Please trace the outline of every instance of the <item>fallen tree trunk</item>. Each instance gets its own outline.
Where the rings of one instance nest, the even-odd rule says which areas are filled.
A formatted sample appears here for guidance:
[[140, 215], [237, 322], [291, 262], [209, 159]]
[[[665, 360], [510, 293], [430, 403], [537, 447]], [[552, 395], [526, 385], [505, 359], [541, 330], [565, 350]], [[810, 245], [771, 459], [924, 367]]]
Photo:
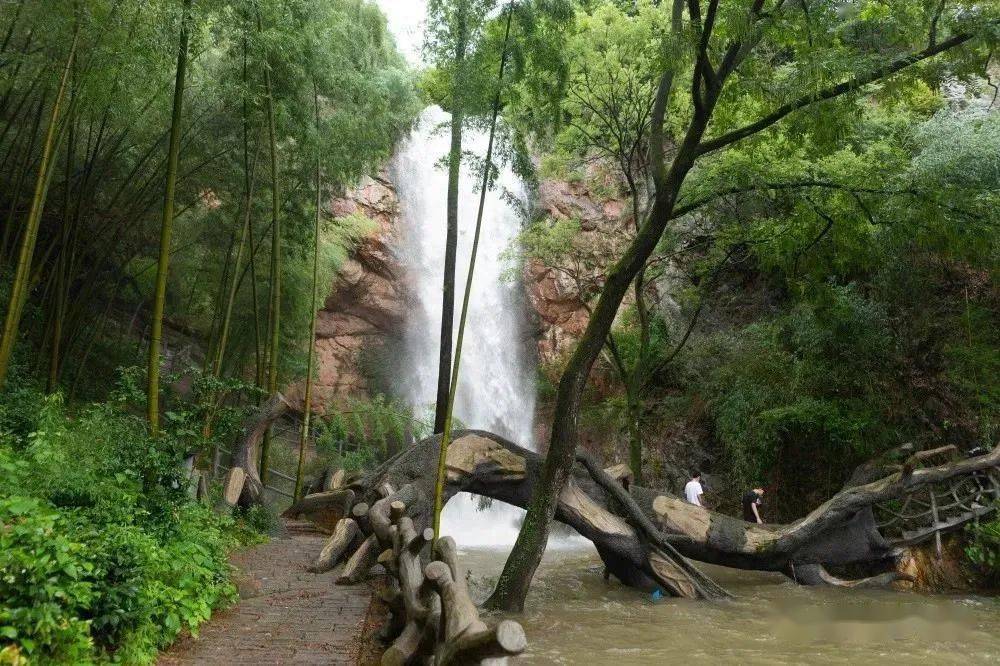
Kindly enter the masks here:
[[275, 393], [261, 406], [260, 410], [246, 420], [242, 427], [240, 440], [232, 453], [232, 468], [242, 468], [245, 478], [238, 504], [244, 508], [263, 503], [263, 485], [259, 472], [260, 446], [264, 436], [274, 422], [293, 408], [281, 393]]
[[[647, 517], [645, 526], [634, 526], [623, 514], [609, 508], [610, 497], [582, 466], [561, 494], [556, 517], [593, 541], [610, 571], [627, 584], [649, 590], [659, 588], [677, 596], [708, 598], [725, 596], [725, 592], [683, 558], [652, 524], [652, 517]], [[459, 431], [447, 452], [445, 501], [462, 491], [473, 492], [518, 506], [526, 506], [537, 482], [542, 462], [538, 455], [492, 434], [480, 431]], [[415, 444], [351, 486], [358, 498], [372, 503], [367, 515], [373, 531], [382, 542], [389, 540], [392, 521], [387, 509], [393, 501], [401, 501], [418, 529], [427, 526], [431, 517], [436, 470], [434, 454], [439, 444], [439, 435]], [[380, 489], [386, 485], [402, 488], [386, 498]], [[605, 483], [617, 483], [610, 475], [603, 475]]]
[[332, 534], [325, 544], [313, 565], [308, 568], [311, 573], [322, 573], [333, 569], [341, 557], [355, 541], [359, 531], [358, 524], [350, 518], [345, 518], [338, 522]]
[[[1000, 447], [988, 455], [923, 469], [905, 464], [900, 471], [873, 482], [844, 489], [800, 521], [787, 525], [757, 525], [695, 506], [664, 492], [632, 485], [628, 490], [587, 456], [579, 456], [560, 498], [555, 517], [592, 541], [610, 573], [627, 585], [647, 590], [659, 588], [679, 597], [719, 597], [726, 593], [685, 558], [744, 569], [790, 573], [795, 566], [803, 573], [803, 582], [843, 582], [808, 565], [830, 566], [892, 560], [896, 551], [878, 532], [872, 511], [875, 503], [899, 497], [923, 485], [1000, 465]], [[540, 481], [541, 456], [491, 433], [480, 431], [458, 431], [447, 453], [446, 501], [462, 490], [525, 508]], [[435, 475], [435, 454], [439, 440], [437, 436], [418, 442], [349, 487], [371, 507], [367, 516], [380, 539], [389, 538], [391, 523], [387, 508], [392, 501], [401, 500], [418, 531], [430, 522]], [[405, 490], [387, 497], [378, 489], [388, 484]]]

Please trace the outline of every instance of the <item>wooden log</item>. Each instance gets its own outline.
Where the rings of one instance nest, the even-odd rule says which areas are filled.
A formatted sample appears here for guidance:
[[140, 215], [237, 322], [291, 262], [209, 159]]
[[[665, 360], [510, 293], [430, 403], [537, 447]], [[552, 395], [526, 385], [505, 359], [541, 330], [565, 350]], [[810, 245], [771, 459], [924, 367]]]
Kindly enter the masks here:
[[414, 556], [419, 556], [427, 544], [431, 543], [433, 540], [434, 531], [431, 527], [426, 528], [418, 535], [407, 544], [407, 550], [411, 552]]
[[383, 547], [391, 547], [393, 543], [390, 532], [393, 521], [391, 513], [391, 504], [397, 501], [403, 504], [403, 509], [405, 513], [405, 506], [416, 498], [416, 490], [410, 485], [406, 485], [398, 491], [375, 502], [370, 509], [368, 515], [371, 529], [378, 537]]
[[392, 549], [390, 548], [381, 552], [376, 561], [376, 563], [382, 565], [392, 576], [397, 576], [396, 565], [396, 556]]
[[465, 576], [458, 562], [457, 546], [455, 541], [452, 537], [449, 536], [438, 539], [435, 546], [434, 556], [449, 567], [454, 584], [460, 588], [460, 592], [468, 596], [468, 594]]
[[383, 654], [381, 665], [386, 666], [396, 666], [406, 664], [420, 663], [421, 656], [434, 654], [437, 640], [437, 630], [440, 623], [440, 605], [435, 594], [433, 598], [435, 602], [434, 608], [425, 621], [421, 623], [409, 621], [392, 645]]
[[389, 608], [390, 613], [389, 620], [382, 628], [380, 632], [380, 638], [385, 643], [389, 643], [398, 637], [404, 629], [407, 622], [403, 603], [397, 580], [392, 577], [388, 577], [385, 584], [381, 589], [379, 595]]
[[402, 666], [414, 663], [418, 655], [424, 628], [415, 621], [407, 621], [402, 631], [393, 643], [383, 654], [380, 662], [382, 666]]
[[346, 472], [342, 468], [332, 472], [326, 480], [324, 487], [325, 491], [333, 490], [345, 487]]
[[246, 481], [246, 476], [242, 467], [234, 467], [229, 470], [224, 478], [222, 496], [216, 504], [215, 510], [220, 513], [227, 515], [231, 513], [239, 501]]
[[390, 534], [391, 521], [388, 512], [388, 499], [384, 498], [375, 502], [372, 506], [368, 514], [369, 521], [372, 532], [376, 535], [383, 546], [388, 547], [392, 545]]
[[626, 464], [622, 463], [611, 467], [605, 468], [605, 473], [614, 480], [625, 485], [632, 484], [634, 476], [631, 468]]
[[264, 487], [258, 474], [261, 441], [272, 424], [290, 410], [291, 406], [280, 393], [274, 393], [261, 407], [259, 411], [248, 418], [242, 428], [242, 436], [232, 453], [232, 467], [241, 468], [244, 473], [245, 481], [239, 501], [242, 506], [246, 507], [262, 503]]
[[306, 495], [283, 513], [285, 517], [293, 518], [304, 513], [330, 508], [344, 509], [346, 504], [348, 508], [345, 512], [353, 505], [354, 490], [337, 489]]
[[340, 585], [356, 584], [362, 580], [376, 563], [379, 554], [378, 541], [375, 535], [370, 535], [356, 550], [345, 565], [340, 575], [335, 582]]
[[351, 511], [351, 516], [355, 521], [363, 532], [367, 533], [371, 532], [368, 516], [369, 512], [369, 504], [362, 502], [361, 503], [355, 504]]
[[338, 563], [350, 546], [356, 539], [359, 532], [359, 528], [356, 522], [348, 517], [339, 521], [335, 527], [332, 536], [328, 539], [314, 563], [307, 569], [314, 573], [322, 573], [332, 570]]
[[790, 569], [786, 574], [801, 585], [814, 586], [832, 586], [846, 588], [866, 588], [885, 587], [897, 581], [905, 581], [912, 582], [916, 579], [910, 574], [898, 571], [892, 571], [861, 579], [849, 580], [842, 579], [832, 575], [821, 565], [815, 563], [790, 565]]
[[350, 515], [355, 497], [354, 491], [349, 489], [339, 489], [307, 495], [287, 509], [282, 515], [287, 518], [296, 518], [300, 516], [304, 516], [320, 528], [332, 533], [338, 521]]
[[947, 445], [938, 448], [916, 452], [909, 457], [904, 463], [902, 469], [902, 478], [909, 479], [920, 464], [925, 461], [939, 456], [948, 455], [953, 459], [957, 451], [956, 445]]
[[657, 580], [671, 596], [693, 599], [697, 599], [699, 595], [689, 576], [680, 568], [674, 560], [655, 548], [651, 548], [648, 554], [649, 565]]
[[396, 553], [396, 575], [399, 580], [405, 608], [408, 619], [422, 621], [428, 614], [429, 608], [421, 596], [424, 580], [420, 556], [420, 552], [426, 544], [427, 531], [433, 539], [433, 530], [428, 530], [418, 535], [415, 531], [412, 520], [404, 516], [397, 527], [399, 536], [399, 547]]
[[444, 633], [444, 642], [450, 642], [464, 634], [476, 634], [487, 630], [487, 626], [479, 617], [477, 608], [469, 595], [462, 578], [461, 583], [454, 579], [451, 568], [443, 562], [433, 561], [425, 567], [424, 574], [437, 591], [441, 598]]
[[446, 642], [439, 648], [436, 662], [437, 666], [449, 666], [455, 664], [479, 664], [488, 659], [492, 659], [515, 656], [522, 653], [527, 647], [526, 635], [520, 624], [511, 620], [503, 620], [496, 627], [458, 637], [455, 641]]

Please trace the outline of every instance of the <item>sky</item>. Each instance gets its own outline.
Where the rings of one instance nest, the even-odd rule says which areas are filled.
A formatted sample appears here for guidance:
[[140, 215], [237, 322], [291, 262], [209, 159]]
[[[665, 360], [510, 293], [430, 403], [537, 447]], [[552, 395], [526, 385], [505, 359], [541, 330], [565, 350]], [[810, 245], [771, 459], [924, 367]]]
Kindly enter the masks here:
[[402, 53], [413, 66], [419, 66], [421, 61], [421, 49], [423, 41], [423, 25], [426, 12], [426, 0], [376, 0], [376, 4], [380, 7], [387, 17], [389, 29], [395, 37], [398, 47]]

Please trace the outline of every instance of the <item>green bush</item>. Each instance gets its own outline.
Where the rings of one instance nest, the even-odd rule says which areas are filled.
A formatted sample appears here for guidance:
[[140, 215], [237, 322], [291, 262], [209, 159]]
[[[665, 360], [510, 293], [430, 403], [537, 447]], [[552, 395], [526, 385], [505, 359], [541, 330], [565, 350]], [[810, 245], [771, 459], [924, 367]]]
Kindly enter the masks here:
[[169, 645], [183, 629], [194, 633], [216, 608], [228, 602], [235, 593], [226, 556], [240, 536], [253, 540], [253, 529], [221, 517], [187, 497], [180, 465], [186, 447], [184, 434], [168, 432], [156, 439], [149, 436], [143, 420], [109, 404], [87, 407], [70, 416], [58, 396], [25, 396], [13, 392], [2, 397], [32, 411], [32, 429], [24, 433], [23, 418], [5, 420], [10, 404], [0, 405], [0, 559], [0, 651], [0, 664], [18, 654], [34, 663], [76, 663], [97, 662], [152, 663], [159, 648]]
[[0, 627], [0, 645], [10, 642], [16, 643], [25, 655], [43, 661], [74, 663], [85, 660], [93, 650], [89, 621], [85, 618], [95, 598], [93, 565], [87, 560], [87, 547], [65, 535], [67, 527], [59, 513], [36, 499], [16, 496], [0, 499]]
[[260, 504], [246, 509], [238, 508], [234, 516], [238, 524], [245, 529], [251, 541], [259, 535], [273, 534], [278, 528], [280, 522], [277, 514], [270, 507]]
[[1000, 518], [995, 518], [991, 521], [972, 524], [967, 529], [968, 542], [965, 551], [967, 557], [980, 571], [989, 585], [993, 587], [1000, 587]]
[[774, 505], [781, 508], [783, 517], [794, 517], [838, 489], [853, 467], [890, 443], [893, 432], [884, 424], [885, 392], [880, 382], [892, 371], [891, 339], [881, 310], [850, 287], [827, 287], [783, 316], [746, 327], [735, 335], [719, 337], [700, 350], [703, 378], [699, 381], [709, 399], [712, 426], [722, 446], [727, 465], [738, 486], [774, 485]]

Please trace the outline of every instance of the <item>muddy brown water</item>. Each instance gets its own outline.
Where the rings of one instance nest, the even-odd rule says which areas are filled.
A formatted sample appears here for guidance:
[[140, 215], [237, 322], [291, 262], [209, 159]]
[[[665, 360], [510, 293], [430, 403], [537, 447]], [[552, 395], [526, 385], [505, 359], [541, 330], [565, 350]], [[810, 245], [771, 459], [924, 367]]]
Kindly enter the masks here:
[[[611, 664], [618, 666], [645, 664], [934, 664], [1000, 664], [1000, 600], [989, 597], [921, 594], [888, 590], [849, 590], [800, 587], [779, 574], [748, 572], [709, 566], [704, 569], [737, 596], [731, 601], [711, 602], [665, 599], [654, 602], [651, 597], [603, 579], [601, 562], [591, 546], [577, 543], [570, 547], [549, 550], [539, 569], [522, 622], [528, 635], [529, 653], [513, 662], [518, 666], [549, 664]], [[462, 562], [469, 570], [473, 595], [485, 596], [501, 570], [506, 553], [498, 550], [463, 549]]]

